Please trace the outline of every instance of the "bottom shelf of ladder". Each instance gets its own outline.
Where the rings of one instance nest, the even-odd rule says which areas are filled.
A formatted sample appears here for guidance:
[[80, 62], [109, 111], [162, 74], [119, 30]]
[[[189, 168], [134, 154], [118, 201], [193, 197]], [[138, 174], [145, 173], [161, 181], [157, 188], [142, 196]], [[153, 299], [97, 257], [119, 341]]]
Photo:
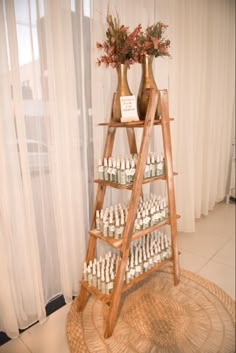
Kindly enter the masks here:
[[[126, 291], [140, 282], [147, 278], [151, 274], [156, 271], [167, 265], [169, 263], [173, 263], [173, 257], [166, 259], [157, 264], [153, 267], [148, 270], [137, 277], [133, 278], [129, 283], [124, 283], [123, 286], [122, 293]], [[80, 281], [82, 287], [84, 287], [87, 291], [89, 293], [94, 296], [98, 299], [105, 303], [111, 303], [112, 293], [108, 294], [101, 292], [98, 288], [88, 284], [88, 282], [84, 280]]]

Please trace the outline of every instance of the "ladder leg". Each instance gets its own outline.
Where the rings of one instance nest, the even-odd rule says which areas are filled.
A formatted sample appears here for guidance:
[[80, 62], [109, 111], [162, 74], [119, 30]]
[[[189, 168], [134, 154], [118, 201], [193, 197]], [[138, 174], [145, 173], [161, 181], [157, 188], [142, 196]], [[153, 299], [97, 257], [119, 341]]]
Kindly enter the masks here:
[[[126, 266], [130, 249], [135, 218], [136, 213], [138, 206], [140, 195], [142, 191], [142, 183], [146, 160], [150, 145], [152, 131], [157, 102], [157, 92], [153, 91], [150, 98], [152, 103], [148, 108], [145, 120], [145, 122], [137, 165], [137, 170], [135, 176], [131, 197], [126, 226], [124, 231], [123, 240], [123, 245], [121, 251], [121, 259], [118, 268], [112, 295], [111, 302], [106, 325], [105, 338], [107, 338], [112, 335], [119, 308], [122, 291], [124, 283]], [[134, 132], [131, 130], [127, 130], [129, 141], [130, 151], [134, 151], [137, 147]]]
[[127, 258], [126, 261], [123, 257], [123, 259], [121, 259], [119, 264], [117, 273], [113, 290], [113, 293], [111, 301], [107, 319], [106, 322], [106, 327], [104, 335], [105, 338], [109, 338], [112, 335], [116, 321], [119, 308], [122, 291], [124, 280], [126, 266]]
[[171, 138], [169, 117], [168, 102], [168, 97], [167, 90], [160, 91], [161, 97], [161, 122], [162, 130], [163, 144], [165, 160], [165, 169], [167, 184], [168, 197], [170, 220], [171, 235], [172, 245], [173, 269], [174, 275], [174, 284], [177, 285], [180, 280], [180, 274], [178, 257], [177, 242], [177, 232], [176, 209], [175, 199], [174, 182], [173, 168], [172, 159], [172, 153]]
[[77, 307], [77, 312], [79, 312], [83, 311], [84, 308], [86, 303], [87, 297], [87, 290], [85, 288], [81, 287], [79, 296], [77, 298], [76, 309]]

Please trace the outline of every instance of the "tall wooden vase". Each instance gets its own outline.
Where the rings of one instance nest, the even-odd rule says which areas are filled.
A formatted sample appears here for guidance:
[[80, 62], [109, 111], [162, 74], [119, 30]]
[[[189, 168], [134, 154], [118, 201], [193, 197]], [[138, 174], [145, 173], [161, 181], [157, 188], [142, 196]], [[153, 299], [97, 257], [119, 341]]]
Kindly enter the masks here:
[[117, 87], [114, 98], [112, 109], [112, 120], [116, 122], [120, 122], [121, 120], [121, 112], [120, 97], [123, 96], [128, 96], [132, 95], [132, 94], [129, 87], [127, 77], [127, 71], [128, 67], [127, 64], [119, 64], [117, 68]]
[[[153, 88], [158, 89], [155, 80], [154, 81], [153, 70], [152, 65], [154, 57], [153, 55], [145, 55], [143, 59], [142, 66], [142, 75], [138, 93], [137, 106], [140, 121], [141, 120], [145, 120], [148, 102], [150, 94], [150, 90]], [[157, 108], [155, 116], [155, 120], [160, 118], [160, 107], [159, 103], [158, 103]], [[158, 93], [158, 101], [159, 102], [160, 95]]]

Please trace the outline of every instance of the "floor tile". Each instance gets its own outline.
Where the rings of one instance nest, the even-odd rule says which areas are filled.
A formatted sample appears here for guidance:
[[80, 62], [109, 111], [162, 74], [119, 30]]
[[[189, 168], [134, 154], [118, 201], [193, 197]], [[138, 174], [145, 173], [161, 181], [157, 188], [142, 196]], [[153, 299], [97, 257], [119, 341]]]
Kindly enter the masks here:
[[213, 282], [223, 289], [229, 295], [235, 300], [235, 268], [224, 264], [218, 263], [214, 261], [210, 261], [199, 271], [199, 275]]
[[219, 249], [223, 248], [229, 239], [229, 237], [224, 237], [224, 235], [218, 236], [216, 236], [212, 233], [179, 233], [177, 243], [178, 241], [178, 247], [179, 249], [183, 249], [191, 252], [200, 256], [211, 258], [213, 256], [214, 256]]
[[184, 269], [197, 273], [203, 266], [207, 264], [208, 260], [208, 258], [203, 256], [197, 255], [189, 251], [184, 250], [180, 249], [181, 254], [180, 254], [179, 258], [180, 268]]
[[28, 330], [21, 334], [21, 338], [23, 342], [27, 345], [32, 353], [70, 353], [67, 341], [66, 334], [66, 319], [70, 306], [70, 304], [64, 306], [49, 316], [44, 324], [39, 324], [35, 325]]
[[231, 267], [235, 267], [235, 237], [232, 237], [216, 254], [211, 260], [216, 262], [231, 266]]
[[21, 340], [20, 338], [15, 338], [17, 339], [11, 339], [13, 340], [9, 341], [0, 347], [0, 353], [30, 353], [30, 351], [27, 347]]
[[209, 213], [207, 216], [203, 216], [199, 219], [196, 220], [195, 227], [196, 225], [195, 233], [198, 234], [205, 234], [203, 235], [218, 237], [218, 236], [223, 237], [227, 239], [235, 235], [235, 204], [226, 204], [225, 202], [221, 202], [215, 206], [213, 211], [209, 211]]

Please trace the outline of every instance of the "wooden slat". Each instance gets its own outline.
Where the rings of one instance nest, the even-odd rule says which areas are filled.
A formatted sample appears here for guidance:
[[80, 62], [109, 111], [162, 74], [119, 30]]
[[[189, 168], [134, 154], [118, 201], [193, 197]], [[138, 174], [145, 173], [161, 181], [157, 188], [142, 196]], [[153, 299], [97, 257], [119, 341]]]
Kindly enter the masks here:
[[[108, 181], [97, 179], [95, 179], [94, 182], [95, 183], [101, 184], [112, 187], [118, 189], [125, 189], [132, 190], [133, 186], [133, 183], [129, 184], [127, 184], [123, 185]], [[145, 184], [160, 180], [166, 180], [166, 176], [164, 175], [161, 176], [153, 177], [143, 179], [142, 184]], [[174, 172], [173, 174], [174, 176], [178, 175], [178, 173]]]
[[142, 192], [142, 184], [146, 162], [147, 155], [149, 151], [153, 126], [154, 119], [157, 103], [158, 95], [156, 90], [152, 90], [150, 96], [150, 100], [148, 105], [147, 112], [144, 124], [141, 144], [139, 153], [138, 158], [136, 171], [133, 186], [128, 212], [126, 225], [125, 226], [122, 246], [121, 251], [121, 258], [119, 262], [113, 290], [111, 303], [107, 319], [106, 328], [104, 336], [107, 338], [111, 336], [113, 331], [119, 307], [120, 299], [123, 287], [126, 265], [128, 258], [134, 223], [139, 202], [139, 199]]
[[168, 95], [167, 90], [160, 91], [161, 99], [162, 125], [161, 123], [162, 131], [163, 144], [164, 152], [164, 158], [166, 175], [167, 185], [168, 202], [168, 206], [170, 217], [171, 236], [172, 242], [173, 261], [174, 269], [174, 282], [176, 286], [179, 283], [180, 279], [179, 263], [178, 258], [177, 241], [176, 236], [177, 232], [176, 211], [175, 197], [174, 184], [172, 156], [171, 136], [170, 129], [169, 118], [168, 99]]
[[111, 302], [110, 301], [111, 299], [111, 295], [105, 294], [100, 291], [95, 287], [93, 286], [89, 286], [87, 281], [81, 280], [80, 282], [82, 287], [86, 289], [86, 291], [87, 291], [94, 296], [105, 303]]
[[[97, 125], [102, 126], [109, 126], [117, 128], [127, 128], [131, 127], [142, 128], [144, 127], [145, 121], [139, 121], [135, 122], [120, 123], [110, 122], [106, 122], [100, 123]], [[153, 126], [154, 125], [161, 125], [161, 119], [157, 120], [154, 120]], [[173, 121], [174, 120], [173, 118], [169, 118], [169, 121]]]
[[[105, 195], [106, 189], [106, 185], [100, 184], [99, 183], [97, 190], [96, 199], [94, 205], [93, 213], [92, 217], [91, 228], [89, 229], [93, 229], [95, 226], [96, 212], [97, 209], [101, 209], [103, 206]], [[106, 136], [104, 152], [103, 158], [108, 157], [112, 155], [112, 153], [114, 142], [116, 129], [112, 127], [108, 127]], [[88, 243], [86, 258], [86, 263], [89, 263], [89, 261], [94, 259], [95, 252], [96, 248], [96, 242], [97, 238], [93, 236], [90, 235]], [[77, 309], [78, 311], [82, 311], [86, 303], [87, 295], [87, 289], [83, 286], [82, 285], [77, 301]], [[110, 117], [110, 122], [112, 118], [112, 108], [111, 106]], [[113, 102], [114, 100], [114, 94], [113, 96]], [[113, 103], [112, 101], [112, 105], [113, 107]]]
[[[109, 245], [117, 249], [122, 247], [123, 242], [123, 238], [117, 240], [113, 238], [105, 237], [103, 236], [101, 232], [96, 230], [97, 229], [94, 229], [90, 231], [90, 234], [95, 237], [100, 239], [105, 242]], [[132, 238], [131, 241], [133, 241], [138, 239], [143, 236], [156, 230], [164, 226], [165, 225], [170, 224], [170, 218], [167, 219], [157, 224], [147, 228], [139, 231], [132, 234]], [[178, 215], [176, 215], [177, 220], [179, 218], [181, 217]]]

